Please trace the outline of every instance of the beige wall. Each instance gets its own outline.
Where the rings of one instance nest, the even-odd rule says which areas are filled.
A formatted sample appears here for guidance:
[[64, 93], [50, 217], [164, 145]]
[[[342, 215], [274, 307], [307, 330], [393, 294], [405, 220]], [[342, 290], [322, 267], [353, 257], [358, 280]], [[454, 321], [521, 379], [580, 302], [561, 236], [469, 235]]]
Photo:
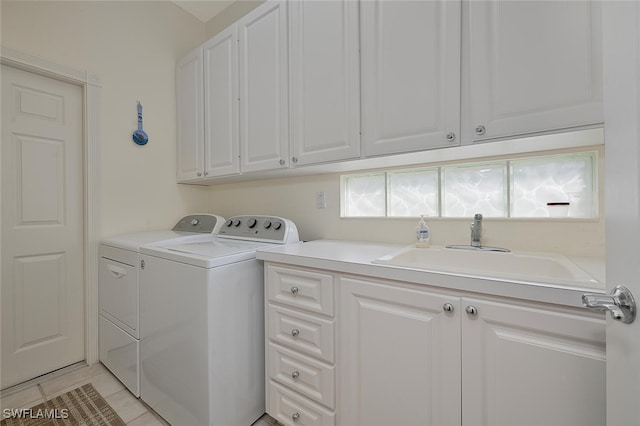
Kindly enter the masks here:
[[[327, 174], [323, 175], [217, 185], [210, 188], [210, 209], [225, 217], [241, 214], [262, 214], [282, 216], [292, 219], [298, 227], [302, 240], [329, 239], [365, 241], [411, 244], [415, 241], [415, 231], [418, 219], [361, 219], [340, 217], [340, 174]], [[483, 243], [517, 250], [538, 251], [550, 251], [581, 256], [604, 256], [604, 223], [601, 192], [600, 197], [601, 218], [597, 220], [503, 219], [486, 219], [483, 228]], [[428, 220], [434, 245], [459, 244], [468, 244], [470, 236], [469, 226], [471, 219], [434, 218]], [[316, 194], [319, 190], [325, 192], [327, 209], [316, 209]], [[604, 188], [603, 175], [604, 153], [600, 148], [600, 188]]]
[[[171, 226], [177, 219], [186, 213], [206, 210], [207, 188], [177, 185], [175, 174], [175, 88], [174, 71], [176, 61], [205, 40], [205, 25], [170, 2], [143, 1], [120, 2], [108, 1], [1, 1], [1, 45], [79, 70], [88, 70], [98, 74], [102, 82], [100, 113], [102, 180], [101, 217], [103, 236], [137, 230]], [[131, 139], [131, 132], [137, 127], [136, 100], [140, 100], [144, 108], [144, 127], [151, 139], [145, 147], [136, 146]]]

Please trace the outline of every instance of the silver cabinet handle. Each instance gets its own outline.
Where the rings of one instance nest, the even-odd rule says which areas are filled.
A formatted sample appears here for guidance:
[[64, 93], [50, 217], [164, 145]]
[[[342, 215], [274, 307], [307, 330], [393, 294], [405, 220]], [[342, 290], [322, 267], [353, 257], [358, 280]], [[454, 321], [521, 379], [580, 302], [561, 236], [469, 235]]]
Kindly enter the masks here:
[[141, 260], [140, 265], [141, 265], [141, 269], [145, 269], [145, 260]]
[[291, 334], [293, 337], [297, 337], [298, 336], [300, 332], [299, 329], [295, 328], [297, 329], [292, 329]]
[[292, 379], [296, 380], [297, 379], [299, 378], [300, 374], [300, 372], [296, 370], [297, 371], [293, 371], [291, 375]]
[[293, 163], [297, 163], [298, 162], [298, 158], [296, 157], [292, 157], [292, 161]]
[[202, 173], [201, 172], [197, 172], [197, 176], [200, 177], [202, 176]]
[[582, 302], [585, 307], [598, 311], [609, 311], [611, 315], [612, 319], [628, 324], [632, 323], [635, 319], [636, 313], [636, 304], [633, 296], [629, 289], [623, 286], [616, 286], [609, 295], [594, 294], [588, 293], [582, 295]]
[[203, 176], [207, 176], [208, 174], [208, 173], [206, 170], [203, 174], [205, 175]]
[[454, 141], [456, 137], [454, 132], [451, 132], [446, 135], [446, 138], [448, 142], [452, 142]]
[[294, 295], [298, 293], [299, 292], [299, 288], [294, 286], [293, 288], [292, 286], [290, 290], [292, 295]]
[[481, 135], [485, 134], [486, 130], [485, 126], [483, 125], [479, 125], [475, 128], [475, 132], [477, 135]]
[[443, 306], [443, 311], [449, 313], [454, 312], [454, 306], [450, 303], [445, 303]]
[[465, 310], [468, 315], [474, 317], [478, 315], [478, 308], [472, 305], [468, 305]]
[[293, 422], [298, 422], [300, 419], [300, 413], [297, 412], [293, 414], [292, 417]]
[[281, 159], [279, 161], [280, 166], [281, 165], [285, 165], [285, 160]]

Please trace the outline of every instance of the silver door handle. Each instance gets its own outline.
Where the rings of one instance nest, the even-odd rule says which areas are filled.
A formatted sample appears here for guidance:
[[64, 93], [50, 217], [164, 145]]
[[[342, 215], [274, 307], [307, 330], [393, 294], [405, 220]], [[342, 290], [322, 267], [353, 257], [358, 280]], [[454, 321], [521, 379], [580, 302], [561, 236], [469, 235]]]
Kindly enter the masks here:
[[636, 313], [636, 305], [635, 300], [630, 290], [623, 286], [616, 286], [609, 295], [594, 294], [588, 293], [582, 295], [582, 302], [585, 307], [598, 311], [609, 311], [611, 315], [612, 319], [628, 324], [632, 323], [635, 319]]

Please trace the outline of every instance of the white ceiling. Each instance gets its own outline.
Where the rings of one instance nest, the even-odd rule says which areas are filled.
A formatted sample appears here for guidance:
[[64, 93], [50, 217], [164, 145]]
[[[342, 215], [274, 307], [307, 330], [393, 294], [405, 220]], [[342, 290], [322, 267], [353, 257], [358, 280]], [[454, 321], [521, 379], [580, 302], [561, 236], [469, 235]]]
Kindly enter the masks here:
[[205, 23], [211, 19], [232, 3], [235, 0], [187, 0], [189, 1], [181, 0], [172, 0], [172, 2], [197, 18], [201, 21]]

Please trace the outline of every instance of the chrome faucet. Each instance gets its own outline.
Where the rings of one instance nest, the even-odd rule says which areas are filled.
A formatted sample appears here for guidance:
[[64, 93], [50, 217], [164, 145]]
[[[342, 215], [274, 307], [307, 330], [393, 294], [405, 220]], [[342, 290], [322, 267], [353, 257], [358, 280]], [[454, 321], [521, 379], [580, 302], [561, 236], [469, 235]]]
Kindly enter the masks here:
[[470, 224], [471, 234], [471, 238], [470, 245], [447, 245], [445, 248], [484, 251], [505, 252], [509, 252], [510, 250], [505, 248], [484, 246], [482, 244], [482, 222], [483, 218], [482, 214], [478, 213], [474, 215], [474, 221]]
[[471, 247], [482, 247], [481, 239], [482, 237], [482, 221], [483, 217], [482, 214], [477, 213], [474, 217], [474, 220], [470, 227], [471, 231]]

